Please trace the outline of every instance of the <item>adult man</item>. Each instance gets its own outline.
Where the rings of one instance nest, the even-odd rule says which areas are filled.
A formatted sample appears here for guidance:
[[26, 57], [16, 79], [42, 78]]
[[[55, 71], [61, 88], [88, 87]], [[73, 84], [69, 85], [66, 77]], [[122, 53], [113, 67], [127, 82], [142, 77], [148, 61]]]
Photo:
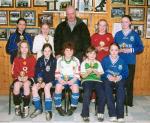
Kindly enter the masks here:
[[78, 58], [79, 58], [80, 62], [82, 61], [85, 51], [90, 44], [90, 34], [88, 29], [86, 25], [80, 18], [76, 17], [76, 13], [75, 9], [71, 6], [68, 6], [66, 10], [66, 18], [64, 22], [60, 23], [57, 27], [55, 31], [54, 38], [54, 45], [55, 53], [56, 57], [59, 57], [61, 55], [62, 47], [64, 43], [65, 42], [70, 41], [74, 43], [75, 47], [75, 51], [76, 51], [74, 55]]
[[26, 23], [27, 23], [25, 19], [23, 18], [19, 18], [17, 21], [17, 28], [15, 32], [16, 33], [11, 34], [8, 41], [6, 45], [6, 51], [9, 55], [10, 53], [10, 61], [12, 65], [13, 61], [17, 54], [18, 48], [18, 43], [23, 40], [25, 40], [29, 43], [31, 52], [32, 50], [31, 51], [33, 43], [32, 40], [32, 38], [29, 34], [25, 32], [26, 27]]

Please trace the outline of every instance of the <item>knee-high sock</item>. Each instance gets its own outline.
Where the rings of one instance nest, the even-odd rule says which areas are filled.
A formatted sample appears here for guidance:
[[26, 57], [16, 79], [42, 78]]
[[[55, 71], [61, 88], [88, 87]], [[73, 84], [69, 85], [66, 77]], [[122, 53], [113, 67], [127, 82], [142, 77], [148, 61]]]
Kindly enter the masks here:
[[30, 95], [26, 95], [25, 97], [25, 94], [23, 98], [24, 106], [24, 107], [29, 106], [30, 100]]
[[17, 95], [13, 94], [13, 101], [15, 105], [20, 105], [21, 101], [21, 99], [20, 94]]
[[55, 92], [54, 100], [56, 108], [57, 107], [61, 107], [61, 103], [62, 95], [61, 93], [56, 94]]
[[52, 99], [50, 98], [45, 98], [45, 111], [51, 111], [52, 109]]
[[72, 93], [71, 100], [71, 106], [76, 107], [78, 103], [79, 93]]
[[33, 97], [33, 100], [36, 111], [37, 109], [41, 110], [41, 106], [40, 97]]

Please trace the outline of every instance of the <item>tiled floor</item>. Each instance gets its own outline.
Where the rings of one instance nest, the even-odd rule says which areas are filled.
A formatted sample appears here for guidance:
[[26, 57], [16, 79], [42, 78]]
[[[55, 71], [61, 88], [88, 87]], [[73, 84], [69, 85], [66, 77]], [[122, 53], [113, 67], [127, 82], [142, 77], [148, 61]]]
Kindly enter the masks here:
[[[125, 116], [125, 119], [126, 123], [150, 123], [150, 96], [137, 96], [135, 97], [134, 98], [134, 105], [131, 109], [131, 107], [128, 108], [129, 112], [128, 116]], [[35, 118], [33, 119], [29, 118], [21, 119], [20, 117], [16, 116], [15, 117], [13, 106], [12, 107], [12, 111], [11, 115], [8, 115], [8, 97], [6, 96], [0, 96], [0, 123], [41, 123], [46, 122], [45, 118], [45, 114], [43, 113]], [[81, 117], [80, 116], [82, 105], [80, 102], [79, 105], [77, 109], [73, 115], [74, 116], [64, 116], [66, 117], [59, 116], [54, 107], [53, 108], [53, 117], [51, 121], [48, 122], [57, 123], [82, 123], [83, 121]], [[94, 115], [95, 113], [94, 105], [95, 104], [91, 103], [90, 110], [90, 121], [91, 123], [95, 122], [94, 123], [98, 122], [96, 116]], [[109, 120], [107, 108], [105, 108], [105, 121], [102, 123], [109, 123]], [[34, 110], [32, 105], [30, 113]]]

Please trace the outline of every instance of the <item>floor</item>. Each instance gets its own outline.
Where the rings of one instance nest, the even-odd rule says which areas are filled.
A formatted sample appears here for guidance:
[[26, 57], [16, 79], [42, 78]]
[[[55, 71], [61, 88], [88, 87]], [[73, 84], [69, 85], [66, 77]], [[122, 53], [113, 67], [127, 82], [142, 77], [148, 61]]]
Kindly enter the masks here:
[[[129, 112], [127, 117], [126, 115], [125, 117], [125, 122], [128, 123], [150, 123], [150, 96], [135, 96], [134, 99], [134, 105], [131, 109], [131, 107], [128, 107]], [[15, 116], [14, 111], [13, 105], [12, 108], [12, 112], [9, 116], [8, 113], [8, 97], [6, 96], [0, 96], [0, 123], [40, 123], [47, 122], [45, 119], [45, 114], [43, 113], [35, 118], [33, 119], [29, 118], [22, 119], [21, 117]], [[74, 114], [71, 116], [67, 116], [63, 117], [58, 115], [57, 111], [55, 109], [53, 105], [53, 117], [51, 121], [48, 122], [57, 123], [82, 123], [83, 121], [81, 117], [80, 116], [81, 111], [82, 107], [82, 105], [83, 104], [79, 103], [78, 107]], [[90, 122], [93, 123], [98, 123], [97, 118], [95, 115], [94, 103], [91, 103], [90, 108]], [[105, 119], [103, 123], [109, 123], [109, 120], [107, 108], [106, 106], [105, 115]], [[31, 106], [30, 110], [30, 114], [34, 109], [33, 106]]]

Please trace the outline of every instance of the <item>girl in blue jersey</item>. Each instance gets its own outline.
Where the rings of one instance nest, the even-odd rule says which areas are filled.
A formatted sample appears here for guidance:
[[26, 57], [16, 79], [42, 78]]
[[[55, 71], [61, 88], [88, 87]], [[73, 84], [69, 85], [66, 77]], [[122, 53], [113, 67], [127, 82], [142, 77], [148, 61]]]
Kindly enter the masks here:
[[32, 88], [33, 102], [34, 102], [35, 110], [30, 116], [32, 118], [33, 118], [42, 113], [42, 107], [40, 101], [40, 97], [38, 93], [38, 90], [42, 88], [44, 89], [45, 97], [45, 104], [46, 120], [50, 120], [52, 117], [52, 101], [51, 97], [50, 90], [52, 86], [53, 84], [54, 86], [55, 74], [56, 64], [56, 60], [53, 56], [52, 50], [52, 46], [48, 43], [44, 44], [42, 49], [43, 55], [39, 58], [38, 59], [36, 64], [35, 73], [35, 83]]
[[[120, 122], [124, 121], [124, 106], [125, 92], [125, 88], [124, 83], [125, 85], [125, 79], [127, 78], [128, 74], [128, 67], [125, 63], [120, 57], [118, 54], [119, 52], [119, 46], [117, 44], [113, 43], [114, 44], [111, 44], [109, 51], [110, 51], [110, 55], [106, 57], [102, 60], [102, 66], [104, 70], [104, 74], [102, 78], [103, 82], [104, 80], [105, 87], [105, 91], [107, 102], [109, 112], [110, 120], [110, 121], [115, 122], [118, 118], [118, 122]], [[115, 104], [115, 100], [113, 96], [113, 92], [114, 86], [116, 89], [116, 106]]]
[[143, 45], [143, 44], [137, 32], [136, 32], [130, 28], [131, 26], [131, 22], [132, 20], [130, 16], [128, 15], [124, 15], [122, 18], [121, 22], [122, 24], [122, 30], [116, 33], [115, 38], [114, 37], [116, 44], [117, 42], [120, 47], [120, 49], [119, 54], [122, 59], [128, 64], [129, 71], [129, 75], [126, 83], [127, 93], [127, 105], [132, 106], [133, 106], [133, 83], [135, 71], [136, 55], [137, 53], [142, 52], [144, 48]]

